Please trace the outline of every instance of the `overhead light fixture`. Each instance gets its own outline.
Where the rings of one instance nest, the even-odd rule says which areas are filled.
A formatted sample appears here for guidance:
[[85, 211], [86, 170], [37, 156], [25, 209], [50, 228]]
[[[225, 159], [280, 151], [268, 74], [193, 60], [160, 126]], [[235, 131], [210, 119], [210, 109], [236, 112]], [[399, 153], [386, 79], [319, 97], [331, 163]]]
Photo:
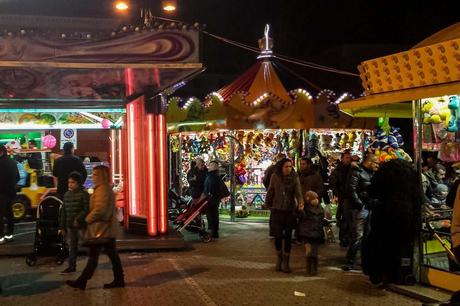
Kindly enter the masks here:
[[176, 10], [177, 5], [177, 1], [175, 0], [163, 0], [162, 3], [163, 10], [167, 12], [172, 12]]
[[129, 3], [126, 1], [116, 1], [114, 5], [117, 10], [120, 11], [125, 11], [129, 9]]

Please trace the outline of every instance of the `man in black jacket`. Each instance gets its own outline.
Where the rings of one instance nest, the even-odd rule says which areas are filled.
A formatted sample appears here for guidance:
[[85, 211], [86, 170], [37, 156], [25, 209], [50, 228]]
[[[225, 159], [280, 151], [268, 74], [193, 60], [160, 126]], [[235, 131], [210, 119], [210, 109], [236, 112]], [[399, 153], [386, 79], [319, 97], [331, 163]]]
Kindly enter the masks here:
[[223, 196], [223, 187], [224, 183], [219, 175], [218, 165], [218, 161], [210, 161], [208, 171], [204, 185], [204, 190], [203, 194], [208, 197], [208, 202], [206, 211], [206, 215], [208, 223], [208, 227], [211, 231], [212, 237], [214, 239], [219, 239], [219, 207], [220, 201]]
[[87, 172], [85, 167], [82, 161], [79, 157], [74, 155], [74, 145], [70, 142], [66, 142], [63, 147], [64, 155], [55, 161], [53, 169], [53, 173], [55, 184], [57, 188], [57, 192], [62, 199], [64, 195], [68, 190], [68, 182], [69, 174], [74, 171], [79, 172], [82, 176], [83, 182], [85, 182], [87, 177]]
[[[3, 244], [13, 239], [14, 223], [13, 215], [11, 205], [15, 198], [16, 194], [16, 185], [19, 180], [19, 173], [16, 162], [8, 157], [6, 146], [0, 145], [0, 244]], [[4, 236], [4, 218], [7, 218], [7, 232]]]
[[204, 160], [201, 158], [197, 158], [195, 161], [195, 166], [192, 166], [190, 170], [187, 174], [187, 179], [189, 183], [190, 187], [191, 195], [194, 202], [198, 201], [203, 193], [205, 180], [208, 172]]
[[339, 234], [340, 246], [345, 247], [349, 245], [349, 228], [348, 224], [350, 219], [347, 212], [348, 192], [349, 191], [347, 187], [348, 186], [351, 174], [351, 165], [352, 159], [350, 151], [344, 151], [341, 155], [341, 160], [339, 164], [336, 168], [331, 174], [330, 179], [330, 186], [332, 190], [334, 195], [337, 199], [337, 210], [336, 217], [337, 225], [339, 228]]
[[346, 257], [347, 262], [345, 266], [343, 266], [343, 270], [347, 271], [353, 269], [356, 255], [361, 248], [362, 239], [367, 233], [369, 211], [372, 207], [374, 200], [368, 195], [368, 191], [373, 174], [378, 170], [379, 165], [378, 158], [373, 154], [369, 154], [365, 156], [363, 161], [359, 168], [353, 170], [350, 178], [349, 187], [349, 209], [351, 218], [350, 223], [350, 243]]

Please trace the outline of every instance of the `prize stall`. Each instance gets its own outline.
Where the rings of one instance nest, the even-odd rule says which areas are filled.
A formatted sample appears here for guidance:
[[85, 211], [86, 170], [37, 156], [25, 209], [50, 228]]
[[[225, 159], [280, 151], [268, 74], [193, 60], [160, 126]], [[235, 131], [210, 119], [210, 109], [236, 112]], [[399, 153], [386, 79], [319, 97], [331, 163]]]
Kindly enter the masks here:
[[[338, 95], [330, 90], [309, 89], [312, 93], [302, 88], [305, 84], [296, 77], [292, 78], [290, 71], [272, 57], [272, 49], [273, 42], [266, 32], [265, 37], [258, 42], [261, 51], [256, 63], [233, 82], [217, 91], [207, 95], [203, 101], [193, 97], [184, 101], [178, 97], [171, 98], [167, 115], [170, 133], [170, 145], [172, 152], [170, 170], [170, 185], [181, 191], [187, 186], [186, 173], [193, 158], [216, 159], [222, 162], [231, 193], [230, 199], [222, 203], [222, 212], [233, 217], [246, 217], [268, 220], [269, 212], [264, 204], [266, 191], [262, 183], [265, 170], [273, 163], [277, 153], [284, 153], [297, 163], [299, 157], [308, 154], [308, 145], [309, 135], [315, 135], [322, 139], [321, 135], [340, 133], [340, 137], [349, 133], [352, 139], [346, 141], [356, 151], [361, 150], [369, 130], [374, 124], [373, 120], [361, 119], [355, 120], [351, 117], [340, 113], [337, 106], [342, 100], [352, 98], [349, 94]], [[286, 90], [286, 85], [301, 87], [290, 91]]]
[[[356, 117], [380, 117], [384, 115], [399, 118], [409, 118], [413, 119], [415, 161], [420, 172], [422, 187], [427, 177], [427, 173], [422, 173], [422, 157], [428, 153], [446, 166], [450, 179], [458, 179], [457, 169], [460, 158], [458, 154], [459, 143], [460, 71], [458, 51], [460, 40], [455, 33], [459, 33], [460, 25], [456, 24], [433, 35], [407, 51], [363, 62], [359, 68], [367, 96], [340, 105], [341, 110]], [[439, 193], [435, 192], [431, 197], [425, 196], [421, 219], [423, 226], [418, 251], [419, 256], [414, 256], [415, 261], [414, 268], [420, 281], [438, 287], [453, 291], [460, 290], [460, 276], [454, 271], [458, 271], [458, 263], [455, 262], [451, 247], [450, 229], [451, 207], [446, 206], [446, 194], [450, 183], [448, 179], [444, 179], [445, 190]]]

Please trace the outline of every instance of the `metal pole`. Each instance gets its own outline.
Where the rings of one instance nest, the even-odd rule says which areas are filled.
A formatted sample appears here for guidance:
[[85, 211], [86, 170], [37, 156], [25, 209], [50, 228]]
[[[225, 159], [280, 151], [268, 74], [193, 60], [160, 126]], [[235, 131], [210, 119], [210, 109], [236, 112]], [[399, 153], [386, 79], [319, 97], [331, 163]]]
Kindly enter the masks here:
[[234, 148], [235, 144], [234, 137], [230, 137], [230, 157], [229, 170], [230, 176], [229, 174], [230, 180], [230, 194], [231, 192], [230, 201], [230, 219], [231, 221], [235, 221], [235, 170], [234, 172], [235, 166], [235, 159]]

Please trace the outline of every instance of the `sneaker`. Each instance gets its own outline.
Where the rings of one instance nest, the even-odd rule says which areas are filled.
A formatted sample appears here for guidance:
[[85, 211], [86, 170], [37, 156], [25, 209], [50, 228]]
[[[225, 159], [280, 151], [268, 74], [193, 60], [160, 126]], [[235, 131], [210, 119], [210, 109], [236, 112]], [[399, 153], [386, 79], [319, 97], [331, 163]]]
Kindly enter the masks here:
[[71, 267], [67, 268], [61, 272], [59, 273], [62, 275], [66, 275], [71, 274], [76, 272], [76, 269], [74, 268], [69, 268]]
[[4, 237], [7, 242], [10, 242], [14, 240], [14, 239], [13, 235], [5, 235]]
[[0, 239], [0, 245], [2, 245], [6, 243], [6, 241], [3, 237], [1, 238]]

